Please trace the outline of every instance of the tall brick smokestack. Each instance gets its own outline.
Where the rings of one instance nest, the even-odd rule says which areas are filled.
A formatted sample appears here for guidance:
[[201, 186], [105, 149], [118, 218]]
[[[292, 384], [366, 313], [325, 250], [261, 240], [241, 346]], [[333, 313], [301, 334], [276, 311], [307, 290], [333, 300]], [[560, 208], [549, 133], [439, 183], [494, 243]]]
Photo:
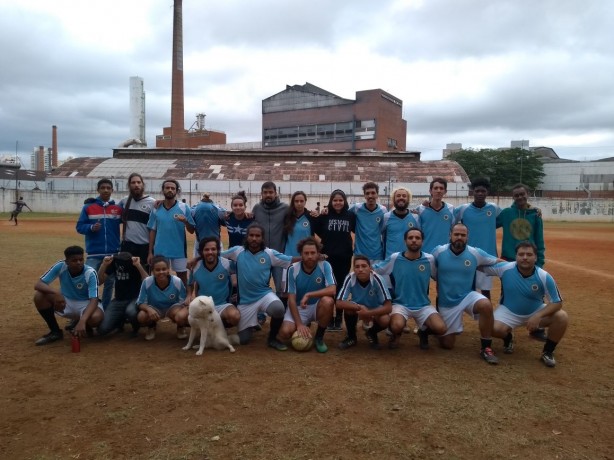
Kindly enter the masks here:
[[52, 129], [52, 150], [51, 167], [54, 168], [58, 166], [58, 153], [57, 132], [57, 126], [53, 124]]
[[181, 139], [185, 137], [184, 118], [183, 58], [182, 12], [182, 0], [174, 0], [173, 27], [172, 85], [171, 116], [171, 148], [182, 147]]

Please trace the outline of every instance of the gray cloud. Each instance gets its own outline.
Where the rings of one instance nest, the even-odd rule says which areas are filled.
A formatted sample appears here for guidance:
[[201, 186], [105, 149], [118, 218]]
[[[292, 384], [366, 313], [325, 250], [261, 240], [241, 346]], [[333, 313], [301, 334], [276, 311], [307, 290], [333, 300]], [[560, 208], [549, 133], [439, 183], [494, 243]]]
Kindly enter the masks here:
[[[583, 3], [570, 0], [527, 1], [431, 0], [400, 8], [401, 2], [383, 1], [333, 2], [322, 0], [305, 3], [275, 1], [246, 2], [236, 0], [216, 3], [184, 2], [186, 125], [190, 125], [197, 110], [207, 113], [207, 126], [227, 132], [229, 142], [258, 141], [261, 129], [261, 100], [293, 84], [309, 81], [347, 98], [364, 88], [355, 82], [366, 76], [367, 87], [380, 86], [404, 100], [404, 113], [408, 123], [408, 147], [424, 149], [426, 158], [439, 158], [446, 142], [498, 146], [508, 144], [511, 138], [545, 139], [595, 136], [596, 140], [587, 145], [561, 143], [560, 148], [574, 156], [614, 156], [614, 88], [610, 82], [614, 71], [614, 6], [604, 0]], [[154, 2], [142, 12], [148, 26], [144, 36], [134, 42], [128, 27], [109, 24], [113, 34], [127, 43], [120, 53], [71, 39], [58, 21], [43, 13], [22, 11], [18, 5], [0, 6], [0, 153], [14, 153], [16, 140], [25, 159], [36, 145], [51, 145], [51, 124], [59, 125], [60, 150], [65, 154], [110, 155], [112, 149], [129, 136], [128, 79], [134, 74], [144, 78], [147, 97], [147, 133], [150, 146], [170, 118], [172, 2]], [[376, 55], [392, 68], [376, 68], [370, 61]], [[344, 59], [353, 64], [332, 70], [331, 62]], [[468, 88], [468, 74], [478, 87]], [[391, 80], [391, 69], [399, 69], [395, 80]], [[422, 96], [433, 93], [432, 101]], [[208, 62], [215, 55], [218, 62]]]

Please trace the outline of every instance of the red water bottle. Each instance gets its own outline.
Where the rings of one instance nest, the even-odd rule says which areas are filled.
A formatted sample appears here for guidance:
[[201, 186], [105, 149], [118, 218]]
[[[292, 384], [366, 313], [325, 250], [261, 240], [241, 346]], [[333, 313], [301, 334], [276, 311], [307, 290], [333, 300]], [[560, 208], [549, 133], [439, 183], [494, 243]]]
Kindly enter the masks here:
[[71, 336], [71, 348], [73, 353], [77, 353], [80, 352], [80, 339], [78, 335], [74, 334], [72, 335]]

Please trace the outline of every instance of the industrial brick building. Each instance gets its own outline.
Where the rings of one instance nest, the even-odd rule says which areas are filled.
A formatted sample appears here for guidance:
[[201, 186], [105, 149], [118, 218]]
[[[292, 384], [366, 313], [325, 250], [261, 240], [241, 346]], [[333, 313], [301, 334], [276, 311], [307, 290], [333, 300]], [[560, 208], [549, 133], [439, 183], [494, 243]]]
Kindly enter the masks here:
[[309, 83], [302, 85], [287, 86], [285, 90], [262, 101], [262, 150], [327, 150], [350, 151], [362, 150], [385, 151], [405, 151], [407, 123], [402, 117], [402, 100], [380, 89], [357, 91], [355, 100], [345, 99]]

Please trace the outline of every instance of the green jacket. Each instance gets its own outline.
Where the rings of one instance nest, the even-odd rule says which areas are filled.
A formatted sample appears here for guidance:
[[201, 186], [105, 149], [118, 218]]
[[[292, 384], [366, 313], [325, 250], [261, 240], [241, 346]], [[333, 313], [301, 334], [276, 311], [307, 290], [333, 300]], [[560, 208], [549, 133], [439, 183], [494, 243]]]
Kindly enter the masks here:
[[542, 218], [538, 216], [538, 210], [529, 205], [527, 209], [522, 210], [517, 208], [514, 203], [508, 208], [503, 209], [497, 218], [497, 228], [503, 227], [503, 234], [501, 256], [504, 259], [514, 261], [516, 256], [516, 245], [520, 242], [525, 241], [529, 241], [533, 243], [537, 246], [537, 266], [543, 267], [545, 260], [545, 247], [543, 235], [543, 222]]

